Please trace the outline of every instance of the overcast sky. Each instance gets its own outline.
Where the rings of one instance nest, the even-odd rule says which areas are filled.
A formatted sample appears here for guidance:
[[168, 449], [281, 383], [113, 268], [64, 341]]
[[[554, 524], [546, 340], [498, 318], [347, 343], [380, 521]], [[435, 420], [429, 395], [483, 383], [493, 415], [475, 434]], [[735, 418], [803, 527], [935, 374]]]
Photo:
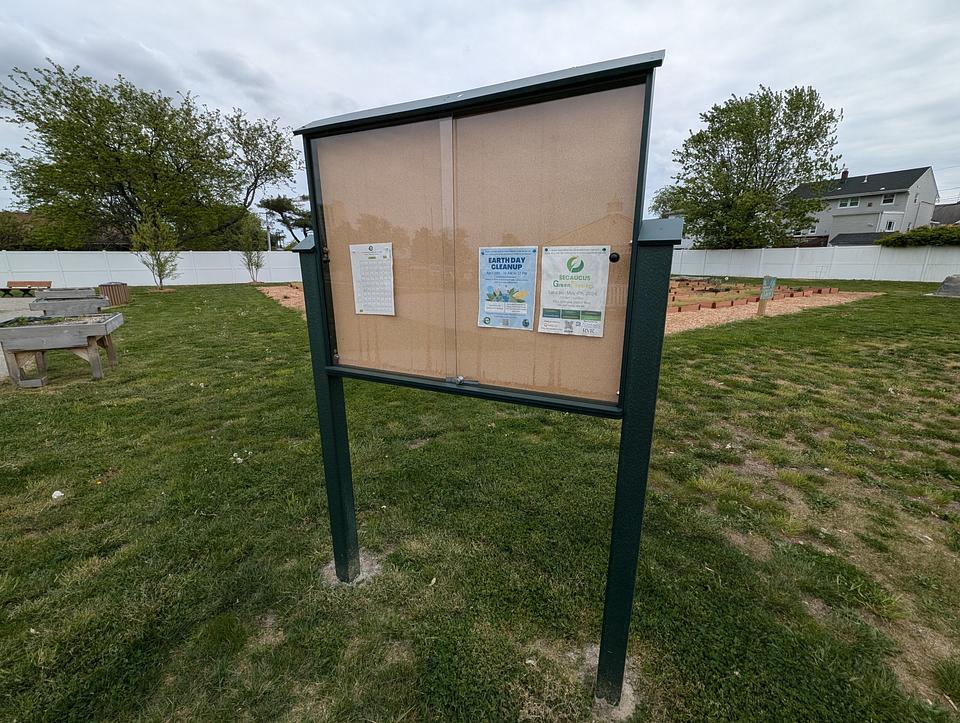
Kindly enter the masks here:
[[[190, 89], [206, 104], [227, 109], [238, 105], [252, 115], [278, 117], [289, 127], [348, 111], [416, 99], [663, 48], [667, 56], [655, 89], [647, 201], [672, 175], [671, 152], [698, 123], [698, 113], [734, 94], [747, 94], [762, 84], [778, 89], [801, 85], [814, 85], [829, 106], [844, 110], [838, 148], [852, 175], [933, 165], [943, 202], [960, 199], [960, 7], [956, 0], [905, 2], [662, 1], [626, 2], [539, 0], [510, 3], [482, 0], [460, 3], [440, 0], [215, 2], [206, 0], [151, 2], [44, 2], [40, 0], [6, 0], [0, 9], [0, 70], [4, 76], [13, 66], [32, 68], [48, 57], [106, 81], [120, 73], [144, 88], [175, 92]], [[18, 146], [22, 138], [15, 128], [0, 123], [0, 147]], [[0, 190], [0, 208], [11, 205], [12, 196]]]

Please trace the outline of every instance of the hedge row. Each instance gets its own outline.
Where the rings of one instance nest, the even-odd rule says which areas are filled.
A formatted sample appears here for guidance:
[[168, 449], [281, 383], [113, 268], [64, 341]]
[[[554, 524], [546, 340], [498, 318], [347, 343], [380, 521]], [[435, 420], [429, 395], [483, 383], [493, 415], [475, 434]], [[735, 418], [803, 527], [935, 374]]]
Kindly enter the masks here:
[[943, 226], [919, 227], [907, 232], [900, 232], [884, 235], [875, 242], [881, 246], [897, 247], [924, 246], [960, 246], [960, 226], [956, 225]]

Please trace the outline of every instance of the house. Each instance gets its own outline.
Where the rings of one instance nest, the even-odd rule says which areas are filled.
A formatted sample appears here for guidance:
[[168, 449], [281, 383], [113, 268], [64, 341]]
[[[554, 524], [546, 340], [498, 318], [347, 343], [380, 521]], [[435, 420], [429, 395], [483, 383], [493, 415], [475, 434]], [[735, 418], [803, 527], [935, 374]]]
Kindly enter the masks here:
[[871, 245], [880, 235], [930, 225], [939, 192], [930, 166], [919, 168], [851, 177], [845, 169], [840, 178], [829, 181], [819, 189], [812, 188], [810, 184], [803, 184], [792, 192], [807, 198], [817, 196], [823, 199], [826, 208], [815, 214], [816, 221], [811, 228], [794, 233], [798, 242], [804, 245]]
[[931, 225], [960, 225], [960, 201], [954, 203], [937, 205], [934, 210]]

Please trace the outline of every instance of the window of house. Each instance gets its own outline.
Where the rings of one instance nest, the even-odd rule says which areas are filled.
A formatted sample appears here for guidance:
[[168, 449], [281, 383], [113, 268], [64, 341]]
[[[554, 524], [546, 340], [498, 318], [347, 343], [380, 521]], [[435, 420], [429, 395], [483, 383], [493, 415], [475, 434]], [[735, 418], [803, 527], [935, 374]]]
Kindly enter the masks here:
[[895, 226], [895, 222], [889, 219], [886, 223], [886, 231], [893, 231]]
[[851, 208], [858, 207], [860, 201], [859, 197], [853, 197], [851, 198], [846, 198], [840, 199], [838, 204], [838, 208]]
[[895, 199], [895, 194], [892, 193], [888, 194], [884, 194], [881, 201], [881, 205], [889, 205], [894, 203]]

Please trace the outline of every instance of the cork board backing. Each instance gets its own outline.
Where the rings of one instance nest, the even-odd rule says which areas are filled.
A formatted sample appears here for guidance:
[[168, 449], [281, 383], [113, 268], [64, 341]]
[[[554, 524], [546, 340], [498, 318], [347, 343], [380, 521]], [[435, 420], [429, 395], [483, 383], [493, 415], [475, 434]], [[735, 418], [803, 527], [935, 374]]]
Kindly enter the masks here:
[[[639, 85], [452, 119], [447, 118], [321, 138], [312, 141], [322, 197], [340, 364], [438, 378], [463, 377], [483, 384], [616, 403], [619, 387], [634, 205], [641, 144], [644, 88]], [[478, 327], [478, 247], [501, 246], [609, 245], [621, 258], [611, 265], [602, 339]], [[355, 315], [348, 244], [393, 242], [396, 317]], [[539, 315], [539, 269], [536, 309]]]

